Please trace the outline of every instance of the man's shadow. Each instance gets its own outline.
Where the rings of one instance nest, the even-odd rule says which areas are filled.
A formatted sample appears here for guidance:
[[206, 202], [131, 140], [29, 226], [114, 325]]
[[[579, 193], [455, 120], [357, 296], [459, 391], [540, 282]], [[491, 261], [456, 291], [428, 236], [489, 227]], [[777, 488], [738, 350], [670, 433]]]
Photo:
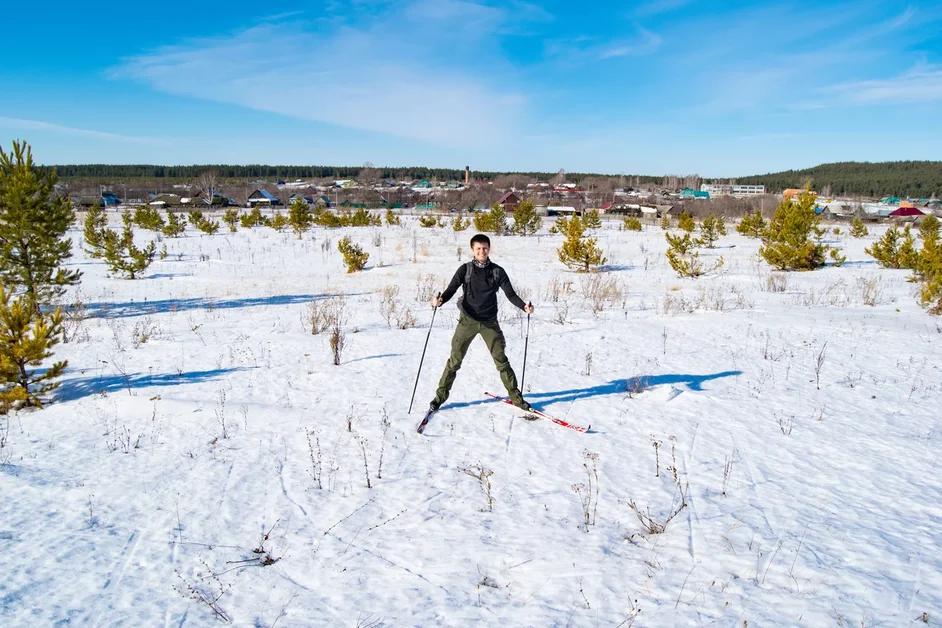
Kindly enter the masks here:
[[[736, 370], [703, 375], [683, 374], [641, 375], [625, 379], [617, 379], [596, 386], [547, 392], [533, 392], [524, 394], [525, 398], [537, 409], [560, 402], [573, 402], [577, 400], [613, 394], [639, 394], [646, 390], [664, 385], [680, 386], [692, 391], [702, 391], [706, 382], [722, 378], [741, 375], [742, 371]], [[493, 398], [447, 404], [451, 408], [472, 407], [497, 402]]]

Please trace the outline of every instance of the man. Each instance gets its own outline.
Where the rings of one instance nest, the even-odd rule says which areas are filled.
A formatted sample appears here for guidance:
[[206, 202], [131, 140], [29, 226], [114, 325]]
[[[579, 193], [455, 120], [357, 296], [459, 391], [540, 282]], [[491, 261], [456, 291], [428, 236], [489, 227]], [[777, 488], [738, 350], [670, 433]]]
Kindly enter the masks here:
[[439, 296], [432, 299], [432, 307], [439, 307], [454, 295], [459, 286], [463, 287], [463, 296], [456, 302], [461, 313], [452, 340], [451, 353], [441, 377], [435, 397], [430, 404], [429, 411], [435, 411], [447, 400], [452, 386], [470, 345], [479, 334], [486, 344], [511, 401], [516, 406], [525, 410], [531, 410], [518, 387], [515, 374], [505, 353], [505, 339], [498, 322], [497, 289], [502, 289], [510, 302], [528, 314], [534, 311], [533, 305], [525, 303], [515, 292], [505, 271], [489, 259], [490, 241], [485, 234], [477, 234], [471, 240], [471, 248], [475, 259], [459, 267], [445, 291]]

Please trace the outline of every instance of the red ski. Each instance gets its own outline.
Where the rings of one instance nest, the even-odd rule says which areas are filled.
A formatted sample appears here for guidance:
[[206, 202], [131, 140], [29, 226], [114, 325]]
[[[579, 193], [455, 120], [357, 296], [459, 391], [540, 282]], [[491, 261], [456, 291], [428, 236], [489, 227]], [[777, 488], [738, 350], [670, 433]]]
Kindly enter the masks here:
[[[591, 426], [582, 427], [582, 426], [572, 424], [558, 418], [550, 416], [535, 409], [531, 409], [529, 413], [551, 421], [556, 424], [571, 430], [584, 433], [590, 430]], [[498, 396], [485, 391], [485, 395], [506, 404], [516, 408], [513, 404], [508, 398]], [[521, 409], [517, 408], [519, 410], [524, 411]]]

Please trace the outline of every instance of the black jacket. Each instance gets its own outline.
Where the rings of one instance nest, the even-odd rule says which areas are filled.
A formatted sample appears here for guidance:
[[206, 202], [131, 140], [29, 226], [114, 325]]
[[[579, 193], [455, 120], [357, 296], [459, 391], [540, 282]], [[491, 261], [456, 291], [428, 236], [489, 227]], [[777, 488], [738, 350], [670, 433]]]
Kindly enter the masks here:
[[489, 260], [483, 269], [471, 262], [472, 271], [470, 281], [467, 285], [464, 284], [467, 273], [467, 264], [462, 264], [457, 270], [448, 286], [441, 296], [443, 303], [448, 302], [460, 286], [464, 286], [464, 293], [457, 303], [460, 310], [474, 320], [485, 322], [496, 321], [498, 316], [497, 289], [502, 289], [509, 301], [517, 307], [523, 310], [526, 305], [520, 297], [516, 294], [504, 269]]

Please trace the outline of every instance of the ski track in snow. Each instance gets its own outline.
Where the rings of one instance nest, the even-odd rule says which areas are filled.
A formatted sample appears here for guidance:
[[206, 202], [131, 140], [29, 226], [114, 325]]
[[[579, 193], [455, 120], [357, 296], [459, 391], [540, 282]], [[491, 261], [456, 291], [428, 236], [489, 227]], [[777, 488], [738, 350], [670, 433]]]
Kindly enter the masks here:
[[[905, 625], [942, 607], [942, 490], [938, 485], [940, 326], [916, 304], [905, 272], [878, 269], [863, 252], [883, 228], [863, 240], [841, 239], [849, 264], [788, 276], [784, 293], [766, 292], [769, 270], [754, 258], [758, 242], [731, 233], [719, 276], [679, 280], [664, 262], [664, 233], [655, 226], [635, 234], [608, 223], [596, 235], [617, 270], [586, 276], [568, 272], [555, 259], [560, 236], [494, 237], [493, 256], [537, 309], [530, 322], [525, 398], [545, 413], [593, 429], [584, 435], [543, 420], [523, 421], [517, 411], [482, 395], [505, 393], [483, 342], [473, 342], [448, 401], [419, 436], [416, 416], [406, 412], [432, 312], [426, 294], [445, 286], [471, 233], [419, 229], [405, 216], [402, 228], [315, 230], [300, 239], [266, 229], [164, 240], [171, 254], [137, 282], [107, 278], [103, 264], [80, 251], [81, 229], [72, 232], [75, 266], [84, 272], [80, 295], [92, 315], [80, 324], [89, 338], [56, 346], [56, 359], [70, 360], [62, 385], [45, 409], [0, 417], [9, 427], [9, 463], [0, 470], [0, 531], [5, 579], [0, 580], [0, 624], [217, 625], [213, 611], [187, 594], [183, 582], [213, 596], [235, 625], [492, 625], [575, 626], [620, 625], [639, 606], [638, 626], [768, 625], [772, 626]], [[451, 301], [435, 319], [415, 398], [419, 409], [431, 398], [449, 350], [457, 313]], [[333, 366], [328, 333], [310, 334], [309, 305], [336, 306], [343, 294], [346, 337], [340, 366]], [[520, 375], [526, 320], [499, 296], [509, 358]], [[662, 521], [680, 499], [670, 466], [689, 490], [686, 508], [657, 536], [644, 533], [628, 501]], [[335, 242], [348, 234], [372, 256], [366, 273], [345, 274]], [[597, 519], [587, 527], [576, 485], [596, 482], [584, 465], [586, 453], [598, 454]], [[379, 315], [380, 292], [398, 285], [398, 312], [414, 314], [416, 326], [402, 330]], [[596, 315], [589, 308], [591, 281], [614, 280], [622, 293]], [[305, 429], [320, 439], [321, 490], [316, 485]], [[485, 485], [461, 470], [479, 465], [490, 473], [492, 509], [488, 511]], [[384, 445], [382, 479], [377, 476], [384, 407], [391, 421]], [[878, 280], [878, 305], [863, 305], [862, 285]], [[252, 550], [261, 543], [277, 562], [263, 567]], [[814, 364], [826, 341], [826, 358], [818, 375]], [[140, 443], [124, 453], [118, 435]]]

